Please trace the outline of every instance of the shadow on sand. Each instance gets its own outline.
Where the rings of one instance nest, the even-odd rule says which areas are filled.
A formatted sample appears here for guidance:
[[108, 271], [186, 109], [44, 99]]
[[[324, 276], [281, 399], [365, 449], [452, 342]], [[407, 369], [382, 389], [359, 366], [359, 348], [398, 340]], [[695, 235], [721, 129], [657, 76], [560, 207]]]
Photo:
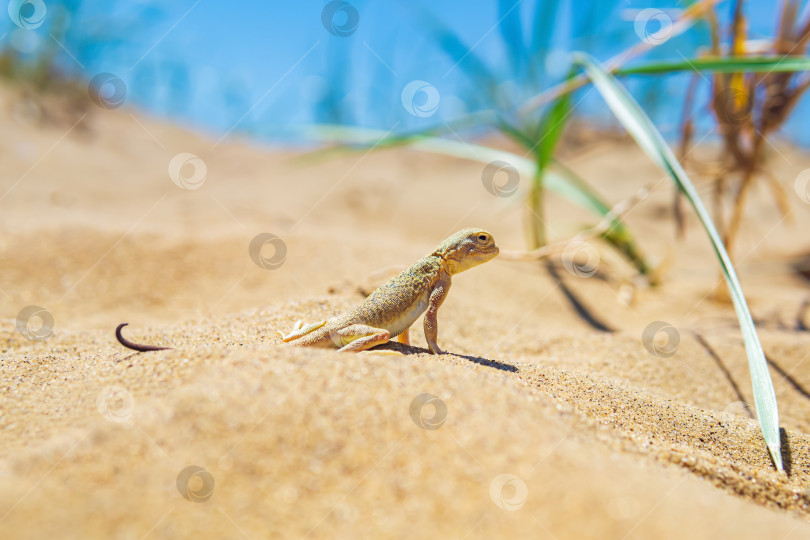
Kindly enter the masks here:
[[[479, 356], [466, 355], [455, 353], [451, 351], [445, 351], [445, 354], [456, 356], [462, 358], [480, 365], [504, 371], [513, 372], [520, 371], [515, 366]], [[398, 342], [390, 342], [370, 350], [375, 351], [383, 351], [388, 350], [400, 352], [404, 355], [422, 354], [429, 354], [429, 349], [409, 345], [405, 345]]]

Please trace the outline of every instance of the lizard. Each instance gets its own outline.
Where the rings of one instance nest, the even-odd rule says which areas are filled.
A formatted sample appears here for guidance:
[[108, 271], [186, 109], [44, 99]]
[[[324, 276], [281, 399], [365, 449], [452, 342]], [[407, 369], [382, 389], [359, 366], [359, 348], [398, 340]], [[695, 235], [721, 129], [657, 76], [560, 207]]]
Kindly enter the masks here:
[[453, 275], [488, 261], [497, 256], [499, 250], [491, 234], [482, 229], [470, 228], [461, 230], [444, 240], [436, 249], [401, 272], [379, 287], [358, 306], [344, 315], [318, 322], [304, 325], [299, 324], [288, 334], [283, 336], [283, 342], [303, 346], [337, 346], [341, 352], [358, 352], [386, 343], [394, 336], [402, 343], [409, 344], [409, 328], [424, 312], [424, 331], [429, 351], [433, 354], [443, 354], [437, 343], [438, 329], [437, 312], [449, 292]]
[[[429, 351], [433, 354], [443, 354], [437, 343], [438, 331], [437, 314], [449, 291], [452, 283], [452, 276], [488, 261], [498, 255], [499, 250], [492, 235], [487, 231], [477, 228], [468, 228], [459, 231], [447, 238], [433, 251], [393, 277], [370, 294], [359, 306], [340, 316], [309, 324], [297, 323], [291, 332], [286, 335], [280, 332], [283, 342], [299, 346], [337, 347], [340, 352], [360, 352], [389, 342], [392, 337], [404, 344], [409, 344], [409, 329], [419, 316], [425, 313], [423, 325]], [[161, 350], [165, 348], [137, 344], [126, 340], [120, 333], [125, 323], [116, 328], [116, 337], [121, 344], [128, 348], [139, 351]]]

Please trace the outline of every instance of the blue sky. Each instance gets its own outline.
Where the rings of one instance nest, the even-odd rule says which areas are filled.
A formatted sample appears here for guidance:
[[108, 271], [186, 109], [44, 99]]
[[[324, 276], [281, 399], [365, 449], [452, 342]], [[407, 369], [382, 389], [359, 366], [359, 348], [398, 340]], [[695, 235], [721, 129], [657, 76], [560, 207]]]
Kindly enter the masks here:
[[[99, 72], [109, 72], [122, 79], [127, 87], [126, 103], [218, 136], [228, 133], [246, 133], [272, 139], [281, 138], [285, 126], [332, 120], [382, 129], [416, 129], [448, 121], [476, 108], [487, 90], [465, 73], [477, 58], [482, 59], [504, 87], [512, 88], [514, 97], [525, 97], [559, 79], [566, 71], [565, 51], [584, 49], [603, 60], [638, 42], [632, 14], [651, 6], [669, 13], [683, 7], [680, 2], [605, 0], [598, 2], [558, 2], [553, 24], [543, 25], [550, 55], [538, 62], [547, 75], [529, 85], [520, 69], [530, 62], [509, 48], [518, 42], [530, 43], [536, 13], [548, 7], [546, 2], [506, 0], [378, 1], [350, 0], [349, 5], [358, 15], [356, 30], [343, 37], [330, 33], [321, 20], [326, 1], [275, 2], [251, 1], [232, 3], [203, 0], [103, 2], [67, 2], [75, 13], [63, 38], [52, 26], [60, 22], [60, 3], [43, 0], [48, 10], [43, 26], [25, 31], [6, 20], [0, 46], [55, 46], [51, 34], [60, 35], [60, 65], [89, 80]], [[675, 133], [688, 77], [683, 75], [655, 81], [636, 79], [626, 83], [667, 133]], [[424, 81], [435, 88], [439, 105], [428, 115], [411, 114], [403, 104], [402, 92], [411, 81]], [[698, 29], [662, 45], [650, 57], [676, 59], [693, 55], [698, 45], [706, 43], [705, 30]], [[751, 34], [771, 36], [776, 23], [772, 1], [746, 2]], [[437, 24], [457, 36], [471, 52], [459, 64], [437, 44]], [[578, 112], [604, 123], [610, 120], [599, 97], [592, 92], [578, 107]], [[810, 142], [798, 120], [786, 130], [794, 139]], [[514, 25], [505, 37], [498, 22], [505, 15]], [[346, 8], [335, 14], [338, 27], [346, 22]], [[731, 1], [719, 3], [721, 16], [730, 13]], [[427, 99], [422, 92], [413, 99]]]

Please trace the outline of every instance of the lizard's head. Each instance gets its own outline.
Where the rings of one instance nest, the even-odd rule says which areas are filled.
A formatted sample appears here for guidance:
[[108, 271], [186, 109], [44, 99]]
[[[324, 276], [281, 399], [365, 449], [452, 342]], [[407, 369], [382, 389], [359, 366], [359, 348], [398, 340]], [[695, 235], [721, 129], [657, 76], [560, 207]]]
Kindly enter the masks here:
[[448, 238], [435, 250], [434, 254], [439, 256], [446, 262], [447, 270], [451, 275], [456, 274], [488, 261], [498, 255], [499, 250], [492, 235], [487, 231], [475, 228], [461, 230]]

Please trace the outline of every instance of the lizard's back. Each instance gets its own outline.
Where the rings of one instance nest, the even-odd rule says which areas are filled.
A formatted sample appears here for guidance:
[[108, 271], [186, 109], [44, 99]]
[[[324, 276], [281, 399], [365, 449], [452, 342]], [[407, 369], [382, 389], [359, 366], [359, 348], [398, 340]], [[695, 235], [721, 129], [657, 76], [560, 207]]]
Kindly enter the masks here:
[[392, 278], [377, 289], [359, 306], [346, 315], [350, 321], [388, 330], [393, 337], [409, 327], [427, 308], [429, 298], [443, 268], [441, 260], [438, 256], [428, 256], [418, 261]]

